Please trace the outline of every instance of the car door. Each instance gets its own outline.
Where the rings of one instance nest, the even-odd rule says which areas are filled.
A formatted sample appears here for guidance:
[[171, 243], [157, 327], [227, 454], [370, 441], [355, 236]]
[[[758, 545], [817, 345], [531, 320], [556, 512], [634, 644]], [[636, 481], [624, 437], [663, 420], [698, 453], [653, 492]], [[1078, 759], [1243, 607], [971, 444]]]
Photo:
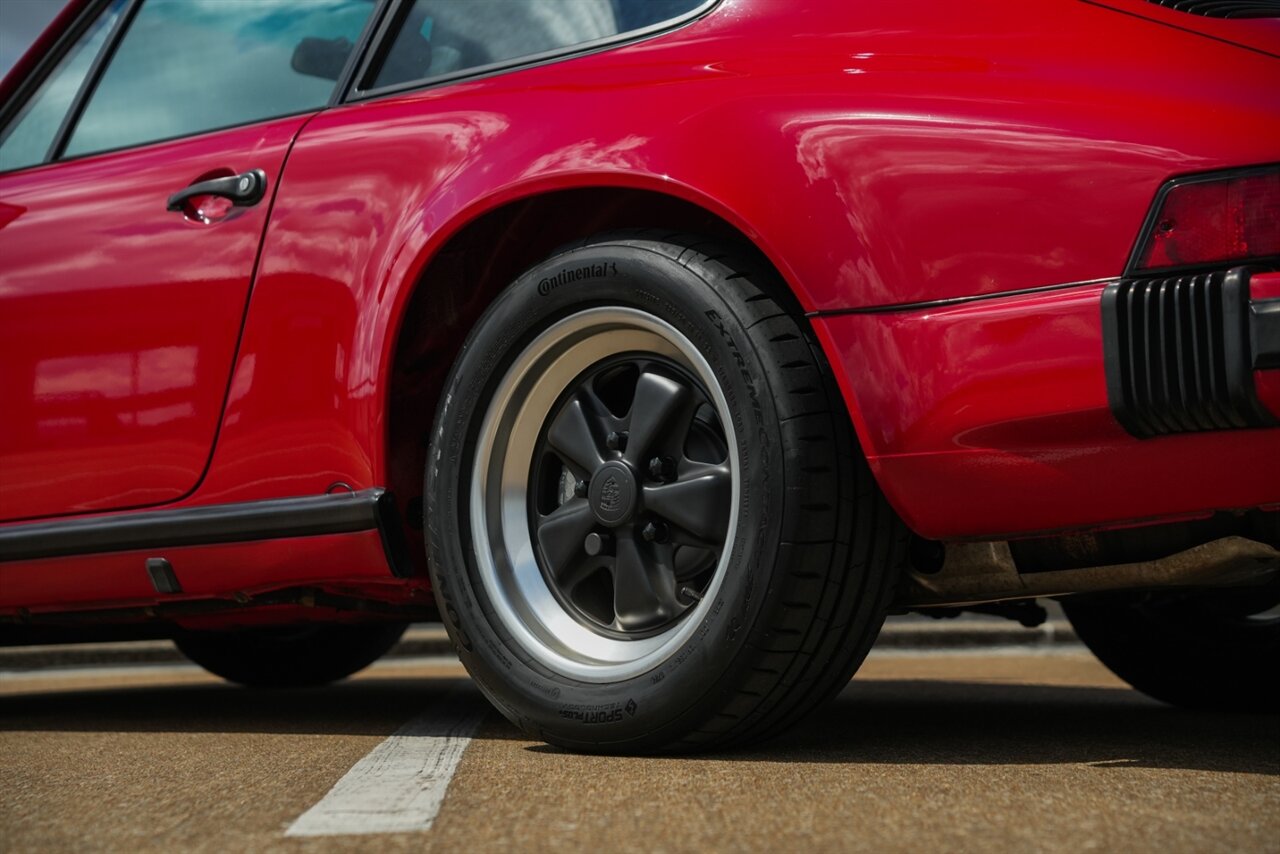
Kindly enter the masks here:
[[[0, 521], [163, 504], [180, 498], [197, 486], [213, 448], [264, 229], [291, 143], [308, 118], [330, 101], [345, 63], [370, 23], [374, 0], [105, 0], [90, 3], [51, 57], [42, 78], [25, 87], [0, 131], [0, 485]], [[330, 68], [316, 72], [304, 51], [317, 47]]]

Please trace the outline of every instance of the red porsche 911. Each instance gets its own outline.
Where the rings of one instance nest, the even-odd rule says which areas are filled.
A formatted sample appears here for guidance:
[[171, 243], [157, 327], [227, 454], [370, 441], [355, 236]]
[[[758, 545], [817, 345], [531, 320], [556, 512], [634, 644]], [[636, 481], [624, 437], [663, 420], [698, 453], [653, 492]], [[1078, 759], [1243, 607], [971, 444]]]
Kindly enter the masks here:
[[1280, 5], [1272, 0], [271, 0], [73, 0], [0, 86], [0, 644], [169, 637], [197, 664], [245, 686], [307, 685], [340, 679], [377, 659], [413, 619], [442, 619], [463, 663], [499, 711], [537, 738], [578, 750], [636, 752], [727, 746], [778, 733], [843, 688], [891, 612], [977, 609], [1034, 622], [1038, 598], [1058, 598], [1084, 641], [1115, 672], [1149, 695], [1184, 706], [1276, 712], [1280, 706]]

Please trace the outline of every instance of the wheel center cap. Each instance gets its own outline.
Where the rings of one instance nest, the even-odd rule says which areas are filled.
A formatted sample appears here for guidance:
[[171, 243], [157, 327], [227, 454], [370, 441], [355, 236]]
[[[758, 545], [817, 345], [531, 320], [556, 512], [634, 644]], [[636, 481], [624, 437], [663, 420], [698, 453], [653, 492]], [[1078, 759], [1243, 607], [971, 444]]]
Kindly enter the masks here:
[[602, 465], [592, 477], [588, 495], [590, 505], [598, 521], [607, 527], [617, 527], [630, 521], [636, 508], [637, 498], [637, 486], [635, 477], [628, 466], [621, 462], [613, 461]]

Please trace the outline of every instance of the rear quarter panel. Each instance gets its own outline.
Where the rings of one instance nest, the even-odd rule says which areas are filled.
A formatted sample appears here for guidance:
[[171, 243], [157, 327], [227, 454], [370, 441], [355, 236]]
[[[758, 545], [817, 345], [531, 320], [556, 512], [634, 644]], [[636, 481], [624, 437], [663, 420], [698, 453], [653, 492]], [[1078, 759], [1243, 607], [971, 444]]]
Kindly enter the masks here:
[[[640, 187], [694, 201], [735, 225], [770, 257], [808, 312], [892, 305], [1100, 279], [1119, 274], [1155, 189], [1173, 173], [1276, 160], [1280, 147], [1280, 64], [1272, 57], [1072, 0], [1028, 4], [1015, 2], [726, 0], [705, 18], [651, 40], [499, 75], [333, 109], [312, 120], [295, 144], [276, 201], [218, 446], [198, 500], [203, 503], [317, 492], [339, 480], [359, 489], [386, 481], [387, 380], [404, 307], [424, 268], [441, 245], [473, 218], [508, 201], [569, 187]], [[860, 407], [857, 381], [844, 373], [844, 387], [864, 446], [873, 457], [886, 449]], [[823, 341], [839, 371], [852, 342]], [[466, 288], [466, 283], [425, 281], [424, 288]], [[903, 507], [928, 491], [913, 482]]]

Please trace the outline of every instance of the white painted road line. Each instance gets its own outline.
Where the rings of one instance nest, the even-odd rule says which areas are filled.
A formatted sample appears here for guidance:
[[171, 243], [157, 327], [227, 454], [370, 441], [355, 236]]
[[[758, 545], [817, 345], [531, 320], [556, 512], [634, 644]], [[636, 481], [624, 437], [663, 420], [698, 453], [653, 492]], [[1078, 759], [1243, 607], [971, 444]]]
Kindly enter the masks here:
[[408, 723], [353, 766], [318, 803], [296, 820], [287, 830], [285, 836], [353, 835], [424, 831], [430, 828], [441, 807], [450, 782], [477, 725], [483, 718], [488, 705], [476, 694], [452, 694], [426, 714]]

